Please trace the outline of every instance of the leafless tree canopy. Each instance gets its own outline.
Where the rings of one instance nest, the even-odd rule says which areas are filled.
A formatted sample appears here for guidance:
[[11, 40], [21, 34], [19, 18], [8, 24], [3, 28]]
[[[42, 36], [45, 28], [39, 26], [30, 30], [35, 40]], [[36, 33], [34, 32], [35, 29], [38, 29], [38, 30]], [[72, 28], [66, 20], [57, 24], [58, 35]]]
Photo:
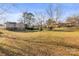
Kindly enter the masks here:
[[46, 11], [49, 16], [49, 18], [55, 20], [57, 22], [61, 16], [61, 12], [62, 14], [61, 9], [61, 8], [59, 4], [49, 4], [48, 9], [47, 7]]

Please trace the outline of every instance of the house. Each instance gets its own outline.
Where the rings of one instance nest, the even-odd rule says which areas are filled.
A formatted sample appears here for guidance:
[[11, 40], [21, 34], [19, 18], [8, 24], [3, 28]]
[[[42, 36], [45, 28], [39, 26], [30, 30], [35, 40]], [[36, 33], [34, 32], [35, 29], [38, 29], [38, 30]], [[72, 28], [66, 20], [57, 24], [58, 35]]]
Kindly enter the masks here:
[[6, 22], [5, 24], [5, 28], [9, 30], [15, 30], [16, 28], [16, 22]]
[[22, 22], [18, 23], [16, 23], [16, 29], [18, 30], [22, 30], [20, 31], [25, 30], [25, 24]]
[[0, 29], [4, 29], [6, 27], [2, 24], [0, 24]]
[[5, 28], [9, 30], [24, 30], [25, 29], [25, 25], [21, 22], [20, 23], [12, 22], [6, 22], [5, 24]]

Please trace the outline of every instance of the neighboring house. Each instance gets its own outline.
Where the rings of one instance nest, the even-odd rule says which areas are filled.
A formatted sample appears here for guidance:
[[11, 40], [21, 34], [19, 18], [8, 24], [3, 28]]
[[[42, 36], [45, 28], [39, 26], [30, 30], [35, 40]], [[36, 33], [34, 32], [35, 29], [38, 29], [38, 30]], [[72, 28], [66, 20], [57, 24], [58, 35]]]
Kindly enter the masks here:
[[24, 24], [22, 23], [10, 22], [6, 22], [5, 24], [5, 28], [11, 30], [24, 30], [25, 28]]
[[60, 24], [56, 23], [56, 21], [52, 21], [48, 23], [47, 26], [49, 28], [53, 28], [58, 27], [58, 25]]
[[0, 29], [4, 29], [6, 27], [2, 24], [0, 24]]
[[75, 24], [70, 22], [64, 22], [66, 23], [61, 23], [61, 26], [67, 27], [71, 27], [75, 26]]

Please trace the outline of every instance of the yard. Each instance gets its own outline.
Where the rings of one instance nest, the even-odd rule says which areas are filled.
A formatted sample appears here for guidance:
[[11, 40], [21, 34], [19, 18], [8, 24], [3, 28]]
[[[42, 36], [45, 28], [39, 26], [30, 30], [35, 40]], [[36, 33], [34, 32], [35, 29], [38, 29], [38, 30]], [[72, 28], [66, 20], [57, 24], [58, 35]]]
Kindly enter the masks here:
[[10, 55], [14, 56], [13, 55], [17, 56], [17, 55], [34, 56], [40, 55], [42, 56], [46, 55], [49, 56], [53, 55], [51, 56], [55, 55], [53, 56], [68, 55], [79, 55], [79, 31], [70, 32], [60, 31], [48, 31], [34, 32], [14, 32], [0, 29], [1, 34], [0, 35], [0, 55]]

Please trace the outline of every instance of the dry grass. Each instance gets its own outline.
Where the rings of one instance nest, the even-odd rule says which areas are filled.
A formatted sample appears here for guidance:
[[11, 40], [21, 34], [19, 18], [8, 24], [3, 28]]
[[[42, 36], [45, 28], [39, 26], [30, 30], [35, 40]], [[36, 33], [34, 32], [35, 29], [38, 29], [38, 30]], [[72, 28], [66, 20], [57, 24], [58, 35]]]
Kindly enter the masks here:
[[25, 32], [26, 33], [22, 32], [13, 32], [5, 30], [0, 30], [0, 32], [4, 33], [2, 34], [0, 34], [0, 55], [13, 55], [11, 56], [16, 55], [27, 55], [31, 56], [30, 55], [34, 56], [35, 54], [35, 56], [38, 55], [44, 56], [45, 55], [51, 55], [49, 56], [53, 55], [57, 55], [55, 56], [60, 55], [77, 55], [75, 56], [79, 55], [79, 33], [78, 31], [72, 32], [63, 32], [51, 31], [37, 32], [27, 32], [29, 33]]

